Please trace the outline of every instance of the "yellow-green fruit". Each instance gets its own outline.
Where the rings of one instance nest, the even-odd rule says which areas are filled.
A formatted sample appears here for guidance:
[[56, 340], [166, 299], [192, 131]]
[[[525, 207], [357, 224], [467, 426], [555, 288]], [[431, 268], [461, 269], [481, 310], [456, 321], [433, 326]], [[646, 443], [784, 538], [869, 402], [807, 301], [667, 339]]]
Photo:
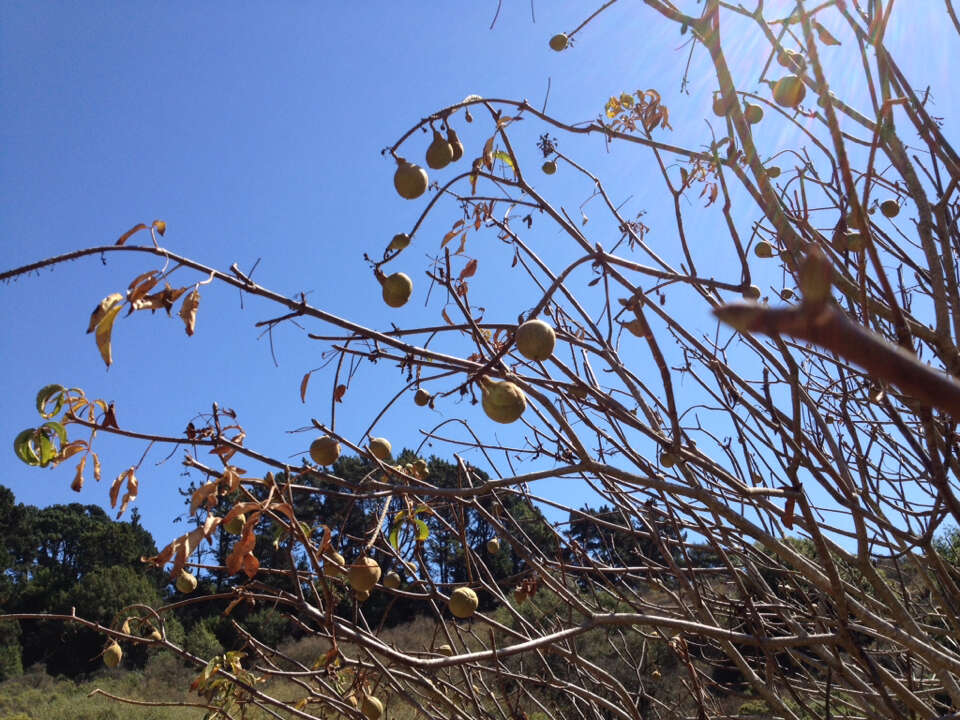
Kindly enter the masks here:
[[411, 239], [409, 235], [405, 233], [399, 233], [394, 235], [388, 247], [388, 251], [400, 251], [406, 248], [410, 243]]
[[241, 513], [230, 519], [224, 526], [226, 531], [231, 534], [238, 535], [242, 533], [246, 520], [245, 514]]
[[889, 199], [882, 202], [880, 206], [881, 213], [888, 218], [894, 218], [899, 214], [900, 208], [896, 200]]
[[553, 50], [559, 52], [564, 50], [568, 47], [569, 39], [567, 35], [563, 33], [553, 35], [549, 41], [549, 47]]
[[392, 449], [391, 443], [386, 438], [371, 438], [368, 447], [369, 450], [374, 457], [382, 461], [386, 461], [390, 457]]
[[763, 110], [761, 106], [754, 104], [746, 103], [744, 110], [744, 116], [748, 123], [753, 124], [759, 123], [763, 117]]
[[673, 467], [676, 463], [676, 457], [672, 453], [668, 452], [662, 452], [660, 459], [660, 463], [663, 467], [668, 468]]
[[197, 578], [191, 573], [182, 569], [176, 581], [176, 587], [179, 592], [186, 594], [193, 592], [196, 588], [198, 583]]
[[722, 117], [728, 114], [731, 108], [731, 104], [725, 100], [721, 93], [715, 93], [714, 96], [712, 108], [715, 115]]
[[415, 404], [422, 407], [428, 405], [432, 397], [429, 392], [421, 388], [416, 391], [414, 399]]
[[454, 152], [450, 143], [443, 137], [439, 131], [433, 130], [433, 139], [426, 152], [426, 164], [432, 169], [443, 169], [453, 160]]
[[159, 630], [155, 629], [147, 636], [155, 642], [162, 642], [162, 635]]
[[339, 442], [335, 439], [327, 435], [325, 435], [313, 441], [310, 446], [309, 452], [311, 459], [319, 465], [331, 465], [338, 459], [341, 449]]
[[798, 52], [790, 50], [786, 50], [778, 54], [777, 60], [779, 65], [791, 69], [804, 69], [806, 66], [806, 61], [803, 55]]
[[507, 381], [496, 381], [485, 379], [482, 385], [482, 407], [489, 418], [497, 422], [506, 424], [514, 422], [521, 417], [526, 407], [526, 400], [523, 391], [514, 383]]
[[461, 159], [464, 153], [464, 147], [455, 130], [449, 127], [447, 135], [447, 141], [450, 145], [453, 153], [452, 157], [452, 161], [455, 162]]
[[781, 300], [788, 301], [794, 298], [794, 293], [792, 289], [788, 288], [783, 288], [780, 293]]
[[425, 192], [429, 183], [428, 176], [424, 169], [401, 158], [398, 158], [398, 167], [395, 173], [394, 180], [395, 189], [404, 199], [416, 199]]
[[866, 245], [866, 241], [863, 235], [857, 231], [852, 233], [847, 233], [845, 237], [847, 249], [854, 252], [860, 252], [864, 250]]
[[759, 241], [754, 248], [754, 254], [760, 258], [769, 258], [773, 256], [773, 249], [771, 244], [764, 241]]
[[536, 361], [543, 361], [550, 357], [554, 350], [556, 338], [554, 329], [544, 321], [537, 319], [533, 319], [525, 322], [519, 326], [515, 334], [516, 345], [521, 354], [528, 359]]
[[[821, 107], [825, 107], [826, 105], [823, 94], [818, 98], [817, 105]], [[837, 102], [837, 97], [832, 91], [828, 91], [827, 95], [829, 95], [832, 102]]]
[[554, 160], [549, 160], [544, 162], [542, 166], [542, 170], [545, 174], [549, 175], [553, 175], [557, 170], [557, 164]]
[[478, 606], [478, 598], [475, 592], [471, 589], [467, 587], [459, 587], [451, 595], [449, 606], [451, 612], [455, 617], [463, 619], [471, 617], [475, 612]]
[[418, 477], [425, 478], [429, 473], [428, 466], [425, 460], [418, 458], [412, 465], [412, 470], [414, 475]]
[[776, 166], [771, 166], [765, 169], [768, 176], [772, 179], [779, 177], [781, 173], [781, 169]]
[[358, 603], [362, 603], [369, 599], [370, 595], [371, 594], [369, 590], [355, 590], [354, 592], [355, 598]]
[[342, 568], [345, 563], [344, 557], [339, 553], [331, 549], [324, 554], [323, 573], [326, 577], [341, 577], [346, 573]]
[[804, 83], [800, 77], [793, 75], [786, 75], [774, 84], [773, 93], [775, 102], [782, 107], [796, 108], [801, 103], [805, 96], [806, 90]]
[[399, 272], [386, 277], [383, 281], [382, 286], [382, 296], [387, 305], [394, 308], [398, 308], [404, 305], [409, 299], [412, 293], [413, 287], [412, 280], [405, 273]]
[[398, 573], [394, 571], [389, 571], [384, 578], [383, 584], [386, 588], [391, 589], [397, 589], [400, 585], [401, 579]]
[[750, 285], [747, 289], [743, 291], [742, 295], [745, 299], [752, 300], [758, 300], [761, 296], [762, 292], [760, 288], [755, 285]]
[[440, 654], [447, 656], [452, 656], [454, 653], [453, 648], [448, 644], [443, 644], [436, 648], [436, 651]]
[[354, 590], [365, 591], [371, 590], [377, 583], [381, 575], [381, 570], [377, 562], [369, 557], [362, 557], [349, 566], [348, 573], [348, 579], [351, 586]]
[[378, 720], [383, 711], [383, 707], [382, 702], [377, 698], [366, 694], [363, 698], [361, 705], [361, 711], [368, 720]]
[[119, 644], [115, 641], [111, 641], [111, 642], [104, 651], [102, 656], [105, 665], [110, 668], [116, 668], [120, 664], [122, 657], [122, 650]]
[[486, 549], [489, 555], [493, 555], [498, 553], [500, 549], [500, 543], [498, 538], [494, 537], [487, 541], [486, 545]]

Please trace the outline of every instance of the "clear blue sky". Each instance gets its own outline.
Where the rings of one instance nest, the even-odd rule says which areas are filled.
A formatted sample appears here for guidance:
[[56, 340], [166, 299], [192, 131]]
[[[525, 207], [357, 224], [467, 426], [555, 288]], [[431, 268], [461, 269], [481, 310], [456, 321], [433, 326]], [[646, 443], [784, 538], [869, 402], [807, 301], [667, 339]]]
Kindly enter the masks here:
[[[557, 54], [546, 47], [552, 33], [573, 28], [598, 3], [535, 2], [536, 23], [526, 2], [505, 2], [495, 29], [489, 29], [496, 2], [263, 2], [184, 4], [85, 1], [81, 3], [5, 0], [0, 6], [0, 231], [3, 270], [84, 246], [110, 243], [135, 223], [162, 217], [170, 228], [163, 245], [212, 266], [249, 268], [260, 258], [254, 279], [286, 295], [305, 291], [314, 305], [372, 326], [440, 322], [440, 304], [425, 302], [423, 270], [456, 213], [452, 206], [425, 226], [400, 269], [414, 276], [419, 292], [403, 313], [385, 310], [362, 253], [378, 254], [394, 233], [409, 230], [424, 204], [398, 199], [392, 187], [393, 164], [379, 153], [422, 117], [471, 93], [528, 100], [540, 107], [550, 79], [549, 111], [572, 123], [596, 117], [609, 95], [651, 86], [663, 92], [676, 131], [663, 139], [694, 147], [708, 141], [709, 92], [716, 86], [699, 50], [688, 97], [677, 91], [687, 54], [679, 34], [660, 34], [661, 18], [636, 3], [622, 3], [585, 31], [574, 50]], [[306, 406], [299, 403], [298, 386], [304, 372], [321, 365], [322, 347], [289, 325], [273, 335], [279, 368], [253, 324], [278, 312], [247, 297], [243, 311], [235, 289], [203, 287], [196, 336], [187, 338], [179, 321], [141, 313], [118, 321], [114, 335], [114, 365], [107, 372], [85, 327], [91, 310], [104, 295], [123, 290], [134, 275], [157, 266], [149, 258], [109, 257], [105, 266], [93, 257], [0, 287], [0, 353], [5, 369], [0, 385], [0, 479], [25, 503], [106, 502], [109, 480], [141, 458], [143, 444], [98, 437], [106, 482], [71, 493], [72, 463], [52, 471], [26, 468], [9, 448], [16, 432], [37, 422], [32, 400], [39, 386], [58, 381], [115, 402], [121, 428], [174, 435], [214, 401], [237, 410], [250, 446], [283, 457], [303, 451], [311, 438], [286, 432], [329, 417], [329, 374], [313, 379]], [[670, 247], [672, 224], [650, 154], [633, 150], [607, 154], [599, 138], [577, 143], [561, 136], [561, 150], [576, 148], [601, 176], [618, 178], [615, 199], [664, 234], [652, 241]], [[143, 464], [138, 508], [161, 546], [174, 536], [170, 520], [184, 509], [174, 489], [184, 483], [179, 455], [154, 449]], [[503, 271], [493, 272], [497, 241], [489, 235], [473, 241], [481, 264], [472, 292], [491, 320], [511, 321], [537, 298]], [[338, 429], [357, 440], [398, 378], [365, 369], [338, 410]], [[447, 417], [468, 416], [487, 432], [499, 430], [468, 406], [449, 404], [426, 419], [408, 402], [377, 429], [399, 448], [420, 443], [419, 431]], [[941, 75], [958, 59], [956, 41], [943, 26], [925, 25], [939, 37], [924, 36], [923, 72]], [[590, 191], [561, 172], [541, 188], [574, 210]], [[471, 158], [477, 155], [490, 126], [461, 122], [457, 124]], [[920, 20], [928, 0], [901, 1], [893, 24]], [[529, 163], [537, 162], [534, 141], [544, 128], [531, 124], [516, 131]], [[744, 67], [762, 62], [749, 44], [731, 44], [732, 61]], [[691, 220], [691, 231], [707, 239], [720, 213], [715, 209]], [[759, 131], [770, 152], [789, 139], [773, 126]], [[915, 45], [917, 39], [898, 29], [889, 36], [895, 51]], [[556, 234], [543, 224], [536, 240], [549, 256]], [[553, 489], [575, 505], [581, 489]], [[954, 99], [938, 97], [938, 109], [949, 116]], [[419, 160], [427, 140], [419, 140], [410, 156]], [[908, 53], [908, 74], [920, 67]], [[591, 225], [601, 242], [605, 228]], [[181, 271], [184, 284], [198, 278]]]

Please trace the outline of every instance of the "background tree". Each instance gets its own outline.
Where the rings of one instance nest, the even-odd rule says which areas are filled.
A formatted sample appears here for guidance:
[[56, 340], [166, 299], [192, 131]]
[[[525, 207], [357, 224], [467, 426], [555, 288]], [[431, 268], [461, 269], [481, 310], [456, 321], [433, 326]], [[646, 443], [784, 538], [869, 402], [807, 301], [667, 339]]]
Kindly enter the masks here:
[[[226, 284], [276, 307], [266, 329], [292, 323], [329, 326], [310, 336], [332, 350], [332, 409], [365, 369], [397, 390], [372, 412], [371, 433], [384, 414], [440, 405], [458, 417], [423, 430], [428, 440], [484, 456], [484, 474], [456, 454], [449, 468], [400, 462], [339, 435], [333, 418], [313, 419], [303, 447], [324, 434], [363, 459], [350, 470], [314, 453], [299, 468], [259, 447], [234, 418], [213, 414], [182, 437], [148, 435], [152, 443], [187, 446], [185, 465], [199, 478], [193, 498], [199, 524], [157, 554], [157, 566], [204, 569], [194, 551], [242, 511], [247, 524], [222, 563], [228, 576], [245, 575], [229, 595], [208, 595], [228, 613], [242, 602], [270, 603], [330, 649], [312, 665], [298, 664], [249, 634], [243, 659], [208, 642], [186, 650], [166, 639], [164, 646], [206, 669], [194, 687], [228, 712], [248, 702], [301, 717], [380, 712], [371, 697], [427, 715], [589, 717], [939, 717], [960, 708], [958, 577], [937, 539], [960, 515], [956, 493], [960, 294], [955, 264], [960, 163], [929, 103], [945, 86], [919, 94], [883, 45], [891, 5], [877, 0], [749, 9], [713, 0], [675, 4], [649, 0], [639, 10], [610, 1], [549, 46], [570, 53], [600, 12], [635, 12], [708, 54], [717, 80], [711, 134], [669, 138], [671, 114], [656, 89], [627, 90], [611, 97], [594, 122], [556, 118], [524, 101], [473, 96], [424, 117], [385, 150], [401, 196], [425, 199], [422, 217], [367, 260], [396, 322], [381, 332], [260, 286], [236, 266], [218, 271], [160, 246], [165, 223], [136, 226], [113, 246], [90, 248], [3, 273], [1, 279], [87, 255], [128, 252], [155, 256], [159, 262], [98, 305], [90, 324], [108, 365], [111, 330], [120, 310], [178, 308], [189, 334], [194, 332], [202, 283]], [[37, 404], [46, 422], [16, 438], [24, 462], [46, 465], [93, 451], [76, 428], [144, 440], [79, 391], [58, 386], [42, 390]], [[676, 211], [669, 242], [656, 241], [640, 216], [624, 216], [617, 199], [626, 191], [590, 172], [598, 157], [589, 137], [659, 168], [664, 184], [659, 198]], [[537, 481], [578, 484], [604, 505], [570, 514], [569, 532], [540, 523], [535, 511], [554, 502], [531, 489]], [[369, 599], [354, 571], [352, 591], [329, 558], [333, 540], [350, 565], [364, 557], [407, 570], [398, 587], [376, 584]], [[435, 621], [431, 637], [406, 648], [384, 641], [386, 622], [402, 601], [419, 602]], [[541, 171], [580, 174], [593, 217], [551, 201], [531, 179]], [[439, 324], [405, 327], [402, 306], [428, 283]], [[483, 293], [502, 292], [507, 272], [520, 317], [490, 317], [484, 309]], [[723, 216], [728, 237], [698, 236], [695, 195]], [[256, 684], [256, 677], [278, 680], [292, 671], [299, 682], [294, 703]], [[727, 54], [749, 38], [763, 46], [762, 57], [734, 69]], [[556, 342], [524, 347], [528, 320], [546, 320]], [[482, 544], [493, 532], [515, 558], [512, 577]], [[440, 215], [446, 232], [438, 249], [418, 230]], [[118, 478], [112, 497], [136, 495], [135, 467]], [[455, 133], [470, 123], [483, 127], [479, 145], [467, 148]], [[860, 108], [840, 90], [854, 75], [868, 101]], [[413, 271], [412, 242], [433, 254], [424, 274]], [[416, 162], [424, 151], [431, 171], [455, 162], [434, 186]], [[170, 267], [197, 272], [193, 284], [172, 288]], [[783, 148], [770, 128], [795, 130], [802, 141]], [[476, 616], [449, 600], [471, 598], [464, 585], [481, 597]], [[481, 412], [510, 428], [497, 434], [477, 420]], [[220, 497], [239, 495], [225, 515], [215, 513]], [[552, 229], [550, 246], [536, 246], [544, 223]]]

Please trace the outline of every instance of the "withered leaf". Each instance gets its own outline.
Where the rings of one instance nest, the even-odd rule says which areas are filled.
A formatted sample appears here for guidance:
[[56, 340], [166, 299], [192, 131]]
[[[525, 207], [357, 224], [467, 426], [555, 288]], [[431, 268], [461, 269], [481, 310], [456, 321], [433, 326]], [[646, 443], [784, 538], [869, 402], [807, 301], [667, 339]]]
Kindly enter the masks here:
[[474, 275], [477, 269], [478, 263], [477, 259], [475, 258], [469, 261], [460, 273], [459, 278], [461, 280], [468, 278]]
[[123, 245], [126, 241], [130, 237], [137, 232], [146, 229], [147, 225], [140, 223], [135, 226], [126, 232], [120, 237], [116, 243], [116, 245]]
[[300, 392], [301, 402], [305, 404], [305, 397], [312, 371], [308, 371], [303, 377], [301, 381], [300, 388]]
[[841, 44], [822, 24], [817, 21], [814, 21], [813, 25], [818, 35], [819, 40], [825, 45], [832, 46], [840, 45]]
[[165, 235], [166, 225], [165, 221], [159, 220], [155, 220], [152, 225], [162, 237]]
[[193, 336], [195, 328], [197, 311], [200, 297], [199, 290], [195, 287], [186, 297], [183, 302], [179, 314], [185, 325], [185, 330], [188, 336]]
[[335, 387], [333, 396], [335, 402], [342, 402], [344, 397], [347, 390], [347, 385], [341, 384]]
[[131, 303], [132, 310], [141, 310], [148, 309], [152, 311], [159, 309], [164, 309], [169, 316], [172, 308], [176, 301], [182, 294], [186, 292], [187, 288], [172, 289], [168, 282], [164, 290], [142, 297]]

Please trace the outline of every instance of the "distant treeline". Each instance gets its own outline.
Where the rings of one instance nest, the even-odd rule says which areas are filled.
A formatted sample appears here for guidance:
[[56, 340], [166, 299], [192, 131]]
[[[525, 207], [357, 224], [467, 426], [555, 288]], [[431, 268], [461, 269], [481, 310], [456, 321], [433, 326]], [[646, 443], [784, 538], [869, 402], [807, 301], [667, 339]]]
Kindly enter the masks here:
[[[155, 540], [141, 524], [135, 508], [128, 523], [113, 521], [100, 506], [74, 503], [40, 508], [16, 503], [13, 492], [0, 485], [0, 613], [69, 613], [73, 607], [79, 616], [118, 628], [124, 622], [123, 609], [138, 602], [156, 608], [179, 598], [167, 574], [141, 562], [141, 557], [157, 555]], [[454, 508], [440, 499], [415, 516], [429, 528], [429, 535], [417, 550], [435, 583], [452, 584], [469, 580], [463, 542], [478, 554], [508, 591], [527, 570], [522, 556], [506, 537], [495, 554], [488, 553], [487, 543], [496, 533], [486, 517], [512, 518], [512, 530], [524, 544], [533, 543], [558, 559], [580, 566], [585, 555], [599, 565], [631, 566], [658, 556], [655, 542], [644, 540], [645, 532], [608, 507], [586, 508], [571, 512], [567, 522], [552, 526], [533, 504], [515, 492], [480, 495], [476, 509], [467, 511], [464, 536], [453, 530], [461, 523], [450, 515]], [[36, 663], [44, 663], [49, 673], [75, 677], [98, 669], [103, 640], [95, 631], [60, 622], [0, 622], [0, 681]], [[335, 474], [349, 483], [330, 485], [318, 474], [301, 474], [296, 481], [314, 484], [323, 491], [310, 496], [296, 512], [320, 538], [323, 525], [331, 529], [334, 545], [350, 561], [368, 536], [380, 508], [377, 503], [355, 497], [345, 486], [359, 484], [380, 470], [364, 458], [343, 457], [335, 465]], [[240, 606], [226, 618], [217, 603], [189, 605], [165, 616], [166, 636], [204, 658], [244, 644], [233, 621], [270, 645], [301, 632], [277, 609]], [[265, 517], [257, 528], [257, 554], [263, 567], [288, 569], [292, 560], [302, 571], [310, 569], [293, 540]], [[424, 613], [423, 603], [401, 599], [390, 602], [386, 596], [375, 593], [363, 607], [368, 618], [376, 622], [388, 610], [387, 625]], [[429, 482], [443, 488], [463, 487], [465, 482], [483, 483], [488, 477], [473, 468], [468, 482], [458, 466], [433, 457], [427, 464]], [[221, 529], [212, 548], [205, 545], [190, 560], [221, 567], [238, 537]], [[219, 592], [245, 580], [245, 576], [202, 571], [196, 594]], [[413, 523], [399, 523], [394, 540], [406, 555], [411, 555]], [[146, 661], [148, 645], [125, 649], [124, 666], [138, 667]], [[260, 573], [259, 581], [290, 588], [290, 575]], [[211, 511], [223, 516], [241, 497], [225, 495]], [[407, 571], [384, 552], [378, 556], [384, 572], [394, 569], [403, 576]], [[411, 464], [417, 457], [405, 450], [394, 462]], [[390, 517], [383, 535], [389, 539], [394, 517]], [[569, 547], [577, 547], [578, 558], [572, 558]]]

